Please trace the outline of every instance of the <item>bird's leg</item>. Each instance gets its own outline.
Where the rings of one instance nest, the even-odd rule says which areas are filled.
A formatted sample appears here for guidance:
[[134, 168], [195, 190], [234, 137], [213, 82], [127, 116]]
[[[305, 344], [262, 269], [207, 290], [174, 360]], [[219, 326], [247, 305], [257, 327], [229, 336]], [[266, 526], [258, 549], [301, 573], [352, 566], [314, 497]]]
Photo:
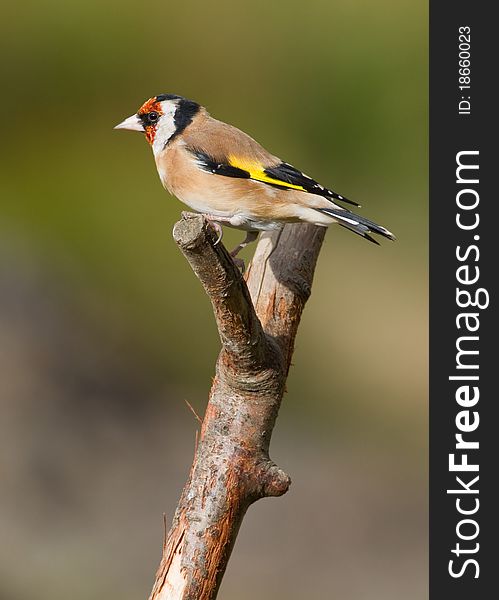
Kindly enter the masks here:
[[235, 258], [240, 251], [249, 244], [253, 242], [257, 239], [259, 232], [257, 231], [248, 231], [244, 240], [230, 252], [231, 258]]
[[245, 238], [235, 249], [230, 252], [231, 257], [238, 268], [244, 273], [245, 269], [245, 264], [243, 259], [237, 258], [237, 254], [245, 247], [250, 243], [256, 240], [258, 236], [259, 232], [257, 231], [248, 231]]

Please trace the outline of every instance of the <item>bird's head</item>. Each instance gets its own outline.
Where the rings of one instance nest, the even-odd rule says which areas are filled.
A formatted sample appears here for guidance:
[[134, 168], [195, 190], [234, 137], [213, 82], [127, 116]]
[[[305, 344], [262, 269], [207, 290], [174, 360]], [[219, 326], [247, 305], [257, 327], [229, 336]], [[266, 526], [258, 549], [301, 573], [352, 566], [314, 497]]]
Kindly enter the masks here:
[[155, 152], [160, 151], [190, 124], [195, 116], [201, 109], [200, 105], [194, 102], [173, 94], [162, 94], [149, 99], [140, 108], [137, 113], [129, 117], [115, 127], [115, 129], [126, 129], [145, 133], [147, 139]]

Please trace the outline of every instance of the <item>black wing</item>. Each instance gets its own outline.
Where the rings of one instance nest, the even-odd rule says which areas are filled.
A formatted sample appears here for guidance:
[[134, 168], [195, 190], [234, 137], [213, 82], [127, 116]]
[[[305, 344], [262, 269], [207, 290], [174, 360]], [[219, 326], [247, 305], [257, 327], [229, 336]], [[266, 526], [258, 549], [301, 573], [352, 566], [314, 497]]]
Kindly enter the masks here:
[[336, 200], [348, 203], [358, 207], [358, 204], [333, 191], [326, 188], [288, 163], [281, 163], [274, 167], [265, 168], [260, 165], [252, 165], [248, 167], [247, 161], [241, 161], [239, 167], [237, 158], [229, 160], [218, 161], [203, 151], [196, 149], [188, 149], [196, 158], [199, 165], [205, 170], [215, 174], [231, 177], [251, 179], [257, 181], [283, 189], [293, 189], [319, 195], [331, 200]]
[[333, 191], [326, 188], [310, 177], [306, 175], [288, 163], [283, 162], [277, 166], [265, 169], [265, 173], [270, 177], [295, 186], [300, 186], [304, 191], [325, 197], [332, 200], [338, 200], [359, 207], [360, 205]]

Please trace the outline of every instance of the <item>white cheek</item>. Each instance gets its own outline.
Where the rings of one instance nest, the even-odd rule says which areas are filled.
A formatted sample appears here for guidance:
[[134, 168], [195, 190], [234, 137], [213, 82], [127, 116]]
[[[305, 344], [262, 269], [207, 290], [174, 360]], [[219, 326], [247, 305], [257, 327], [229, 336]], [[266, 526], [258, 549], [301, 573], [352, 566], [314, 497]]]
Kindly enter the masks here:
[[176, 129], [174, 119], [176, 107], [172, 102], [163, 107], [163, 113], [158, 124], [155, 135], [154, 141], [152, 146], [154, 154], [157, 155], [163, 151], [166, 144], [172, 135], [175, 133]]

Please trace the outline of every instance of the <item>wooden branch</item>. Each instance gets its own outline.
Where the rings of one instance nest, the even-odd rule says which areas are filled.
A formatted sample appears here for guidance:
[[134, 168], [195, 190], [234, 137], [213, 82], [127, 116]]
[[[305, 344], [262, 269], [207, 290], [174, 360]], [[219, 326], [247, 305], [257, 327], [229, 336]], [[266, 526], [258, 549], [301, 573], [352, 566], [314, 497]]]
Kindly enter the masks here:
[[283, 495], [290, 486], [290, 477], [269, 459], [270, 439], [284, 391], [296, 333], [305, 303], [309, 296], [316, 262], [326, 229], [308, 225], [288, 225], [280, 232], [262, 235], [245, 280], [222, 244], [215, 245], [216, 235], [204, 217], [184, 215], [174, 228], [173, 237], [202, 284], [211, 301], [222, 345], [192, 466], [163, 549], [163, 554], [150, 600], [213, 600], [216, 596], [242, 520], [249, 505], [261, 497]]

